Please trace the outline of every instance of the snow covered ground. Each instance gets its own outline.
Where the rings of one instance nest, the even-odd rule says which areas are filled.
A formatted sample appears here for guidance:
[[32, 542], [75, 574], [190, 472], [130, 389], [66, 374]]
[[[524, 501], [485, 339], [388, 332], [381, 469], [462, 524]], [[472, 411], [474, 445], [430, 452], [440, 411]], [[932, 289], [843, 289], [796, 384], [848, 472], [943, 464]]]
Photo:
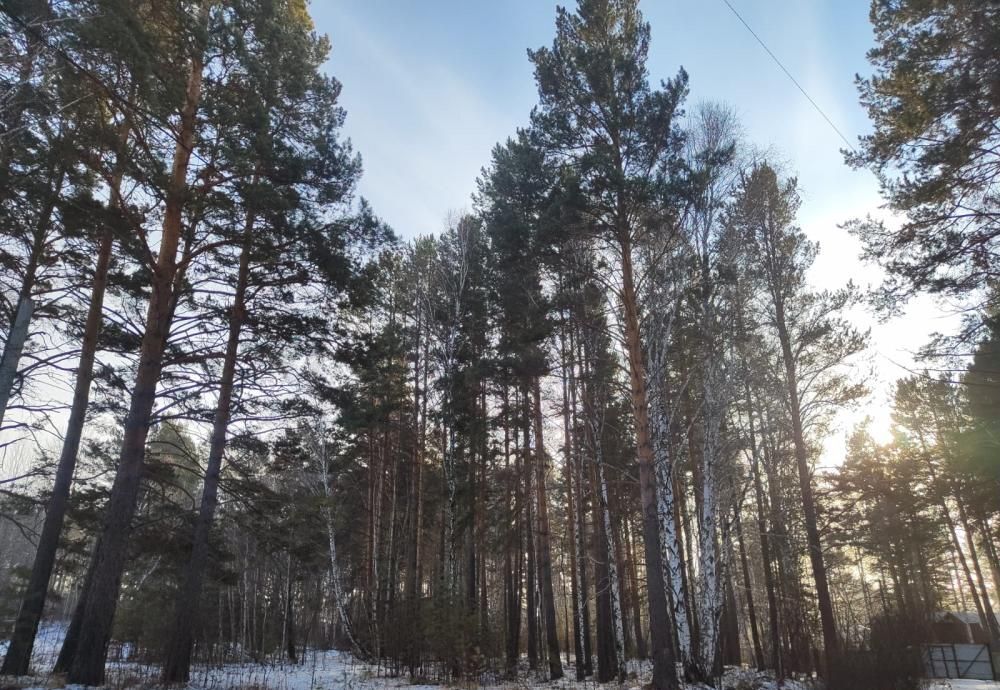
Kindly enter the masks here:
[[[377, 668], [360, 662], [348, 653], [334, 651], [313, 651], [299, 664], [267, 664], [245, 663], [216, 666], [195, 666], [188, 690], [390, 690], [404, 687], [413, 690], [443, 690], [441, 685], [415, 685], [405, 677], [389, 678]], [[616, 690], [619, 686], [612, 684], [602, 686], [593, 681], [577, 682], [568, 677], [556, 682], [545, 682], [542, 678], [511, 681], [473, 681], [453, 686], [466, 690], [528, 690], [545, 688], [551, 690]], [[107, 690], [137, 690], [157, 686], [159, 667], [129, 661], [126, 654], [124, 660], [108, 662]], [[35, 669], [51, 669], [59, 650], [65, 631], [64, 625], [48, 624], [40, 629], [32, 661]], [[774, 690], [775, 684], [764, 675], [748, 669], [730, 669], [719, 686], [739, 690]], [[21, 678], [0, 678], [0, 689], [16, 688], [35, 689], [62, 687], [62, 679], [48, 674]], [[985, 681], [943, 680], [928, 683], [927, 690], [1000, 690], [1000, 683]], [[621, 686], [621, 690], [638, 690], [648, 682], [649, 665], [633, 663], [629, 666], [635, 677]], [[812, 690], [808, 684], [786, 681], [786, 690]], [[0, 657], [6, 653], [7, 642], [0, 642]]]
[[[310, 652], [301, 664], [268, 664], [244, 663], [219, 666], [194, 666], [189, 690], [389, 690], [389, 688], [406, 686], [414, 690], [432, 690], [431, 686], [412, 685], [404, 679], [379, 677], [376, 669], [357, 661], [350, 654], [334, 651]], [[159, 667], [125, 660], [108, 662], [106, 676], [106, 685], [109, 690], [149, 688], [158, 685]], [[53, 631], [50, 635], [40, 639], [32, 662], [33, 668], [51, 668], [57, 655], [62, 631]], [[0, 677], [0, 688], [23, 688], [27, 690], [59, 687], [62, 683], [60, 677], [45, 674], [13, 679]], [[0, 643], [0, 655], [6, 651], [6, 643]]]
[[[376, 668], [358, 661], [348, 653], [333, 651], [309, 652], [301, 664], [267, 664], [245, 663], [211, 667], [196, 666], [187, 690], [392, 690], [396, 688], [408, 688], [412, 690], [441, 690], [445, 686], [412, 684], [406, 677], [388, 678]], [[556, 682], [547, 682], [543, 678], [508, 681], [459, 683], [448, 687], [466, 690], [528, 690], [545, 688], [549, 690], [639, 690], [648, 680], [648, 665], [633, 664], [631, 669], [638, 675], [621, 686], [615, 684], [601, 685], [592, 680], [578, 682], [568, 677]], [[137, 690], [157, 686], [159, 667], [128, 661], [109, 662], [107, 669], [107, 690]], [[775, 686], [755, 672], [735, 669], [729, 672], [722, 686], [742, 690], [771, 690]], [[0, 678], [0, 689], [21, 688], [25, 690], [40, 690], [62, 686], [61, 678], [44, 675], [16, 679]], [[33, 662], [37, 668], [49, 668], [57, 653], [62, 631], [54, 629], [41, 638]], [[787, 690], [809, 690], [807, 685], [786, 681]], [[0, 642], [0, 652], [5, 651], [5, 645]], [[39, 664], [40, 657], [47, 661]]]
[[[399, 687], [414, 690], [441, 690], [445, 686], [412, 684], [407, 677], [388, 677], [380, 669], [361, 662], [348, 653], [332, 651], [309, 651], [301, 664], [269, 664], [243, 663], [218, 666], [194, 666], [188, 690], [392, 690]], [[615, 684], [601, 685], [592, 680], [578, 682], [572, 679], [572, 669], [567, 669], [569, 677], [556, 682], [548, 682], [541, 676], [510, 681], [470, 681], [450, 686], [464, 690], [528, 690], [545, 688], [549, 690], [638, 690], [647, 683], [650, 670], [648, 663], [629, 662], [630, 679], [622, 687]], [[159, 667], [126, 660], [110, 661], [107, 666], [106, 683], [108, 690], [137, 690], [157, 686]], [[40, 629], [32, 660], [33, 669], [50, 669], [54, 663], [65, 633], [64, 625], [47, 625]], [[23, 678], [0, 678], [0, 689], [38, 690], [61, 687], [64, 683], [60, 677], [42, 674]], [[722, 686], [742, 690], [769, 690], [775, 686], [755, 671], [731, 669]], [[788, 682], [784, 686], [789, 690], [809, 690], [806, 685]], [[0, 642], [0, 656], [6, 652], [7, 642]]]
[[[37, 634], [32, 656], [32, 666], [36, 668], [51, 668], [57, 657], [66, 633], [66, 624], [61, 623], [42, 623]], [[0, 658], [5, 657], [9, 644], [9, 640], [0, 640]], [[4, 629], [3, 633], [8, 632]]]

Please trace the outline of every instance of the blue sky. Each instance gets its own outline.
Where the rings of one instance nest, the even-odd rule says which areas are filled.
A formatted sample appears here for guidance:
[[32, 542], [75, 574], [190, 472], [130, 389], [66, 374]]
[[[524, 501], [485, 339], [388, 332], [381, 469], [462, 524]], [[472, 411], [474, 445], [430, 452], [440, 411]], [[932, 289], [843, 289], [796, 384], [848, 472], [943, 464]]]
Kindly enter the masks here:
[[[469, 208], [476, 177], [489, 159], [491, 148], [525, 124], [537, 95], [526, 50], [552, 43], [556, 2], [545, 0], [423, 0], [313, 0], [312, 11], [318, 32], [328, 34], [334, 47], [326, 68], [343, 83], [342, 102], [348, 113], [345, 131], [362, 155], [365, 168], [360, 190], [402, 237], [440, 232], [449, 213]], [[803, 201], [799, 222], [809, 235], [820, 242], [821, 252], [810, 278], [823, 288], [843, 285], [849, 278], [864, 286], [880, 279], [878, 271], [857, 261], [859, 246], [839, 225], [852, 217], [879, 212], [878, 188], [871, 173], [848, 169], [840, 152], [844, 143], [720, 0], [645, 0], [640, 6], [653, 29], [648, 72], [655, 81], [673, 76], [682, 65], [690, 77], [689, 106], [704, 100], [725, 102], [738, 112], [750, 143], [769, 150], [799, 177]], [[872, 45], [868, 0], [729, 0], [851, 142], [869, 126], [858, 101], [853, 76], [869, 72], [864, 52]], [[884, 404], [890, 380], [905, 373], [895, 362], [910, 366], [910, 351], [923, 343], [930, 332], [950, 326], [927, 301], [920, 301], [902, 318], [880, 325], [864, 314], [856, 315], [859, 325], [873, 327], [873, 348], [868, 361], [880, 373], [873, 399], [882, 410], [875, 420], [883, 430], [889, 425]]]
[[[510, 0], [503, 2], [435, 0], [339, 0], [313, 3], [316, 28], [330, 36], [334, 48], [327, 68], [344, 84], [342, 101], [348, 112], [347, 130], [366, 162], [362, 191], [402, 236], [439, 231], [449, 210], [465, 208], [478, 171], [488, 160], [491, 147], [525, 123], [537, 95], [525, 49], [551, 44], [556, 3], [543, 0]], [[701, 100], [722, 100], [738, 110], [751, 140], [761, 146], [771, 146], [798, 171], [807, 200], [807, 215], [832, 213], [843, 206], [843, 196], [872, 195], [870, 175], [849, 171], [842, 163], [839, 138], [756, 43], [721, 0], [664, 0], [641, 5], [653, 28], [649, 70], [653, 79], [672, 77], [681, 65], [690, 73], [691, 104]], [[871, 42], [866, 0], [733, 0], [734, 5], [845, 133], [863, 132], [867, 121], [857, 102], [852, 76], [866, 69], [864, 54]], [[832, 186], [841, 194], [823, 193]]]

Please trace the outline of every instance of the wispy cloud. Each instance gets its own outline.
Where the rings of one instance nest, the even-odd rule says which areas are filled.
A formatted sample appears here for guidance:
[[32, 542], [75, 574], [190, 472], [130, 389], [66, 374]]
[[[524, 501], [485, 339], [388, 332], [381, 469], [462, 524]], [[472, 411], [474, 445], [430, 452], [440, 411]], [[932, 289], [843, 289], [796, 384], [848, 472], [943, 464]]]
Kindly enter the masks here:
[[[447, 211], [467, 207], [479, 170], [487, 162], [493, 143], [513, 133], [513, 119], [488, 101], [487, 84], [469, 85], [452, 66], [436, 62], [427, 54], [418, 55], [402, 54], [391, 43], [356, 20], [344, 6], [324, 16], [329, 19], [335, 45], [328, 68], [344, 82], [343, 102], [349, 113], [345, 130], [361, 152], [366, 165], [361, 190], [402, 236], [440, 231]], [[363, 60], [364, 73], [355, 73], [353, 64], [343, 65], [336, 46], [338, 39], [350, 43], [351, 61]], [[343, 66], [349, 67], [350, 77], [343, 75]]]

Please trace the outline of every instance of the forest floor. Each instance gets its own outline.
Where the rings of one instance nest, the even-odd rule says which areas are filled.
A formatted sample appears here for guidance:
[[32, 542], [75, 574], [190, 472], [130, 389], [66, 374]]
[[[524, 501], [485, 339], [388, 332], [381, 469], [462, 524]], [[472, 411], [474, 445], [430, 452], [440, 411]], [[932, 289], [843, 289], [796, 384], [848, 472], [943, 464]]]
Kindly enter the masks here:
[[[640, 690], [648, 680], [648, 664], [631, 664], [635, 677], [620, 686], [614, 684], [600, 685], [593, 681], [578, 682], [570, 678], [550, 683], [542, 677], [527, 677], [512, 681], [471, 681], [447, 686], [435, 684], [420, 685], [412, 683], [405, 677], [388, 677], [383, 670], [362, 662], [344, 651], [308, 651], [301, 663], [264, 664], [248, 662], [220, 665], [198, 665], [193, 668], [191, 680], [186, 690], [393, 690], [398, 687], [413, 690], [442, 690], [447, 687], [462, 690], [580, 690]], [[122, 660], [108, 662], [106, 689], [111, 690], [144, 690], [158, 687], [159, 666], [129, 660], [127, 650], [123, 650]], [[63, 625], [46, 625], [40, 629], [32, 661], [35, 668], [52, 668], [66, 630]], [[774, 690], [774, 680], [752, 670], [734, 668], [727, 671], [719, 687], [738, 690]], [[68, 687], [61, 675], [40, 674], [18, 678], [0, 677], [0, 690], [47, 690]], [[927, 690], [1000, 690], [1000, 683], [986, 681], [944, 680], [928, 683]], [[813, 685], [787, 680], [784, 686], [787, 690], [811, 690]], [[0, 658], [6, 653], [6, 642], [0, 642]]]

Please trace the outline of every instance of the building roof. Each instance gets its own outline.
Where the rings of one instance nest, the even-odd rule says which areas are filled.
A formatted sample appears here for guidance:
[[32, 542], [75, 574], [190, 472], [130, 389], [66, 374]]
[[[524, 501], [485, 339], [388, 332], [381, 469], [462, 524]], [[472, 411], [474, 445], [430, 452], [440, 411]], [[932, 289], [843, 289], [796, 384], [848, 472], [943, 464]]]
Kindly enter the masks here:
[[975, 612], [944, 611], [934, 612], [931, 617], [933, 621], [940, 622], [950, 620], [957, 620], [968, 625], [981, 625], [981, 621], [979, 615]]

